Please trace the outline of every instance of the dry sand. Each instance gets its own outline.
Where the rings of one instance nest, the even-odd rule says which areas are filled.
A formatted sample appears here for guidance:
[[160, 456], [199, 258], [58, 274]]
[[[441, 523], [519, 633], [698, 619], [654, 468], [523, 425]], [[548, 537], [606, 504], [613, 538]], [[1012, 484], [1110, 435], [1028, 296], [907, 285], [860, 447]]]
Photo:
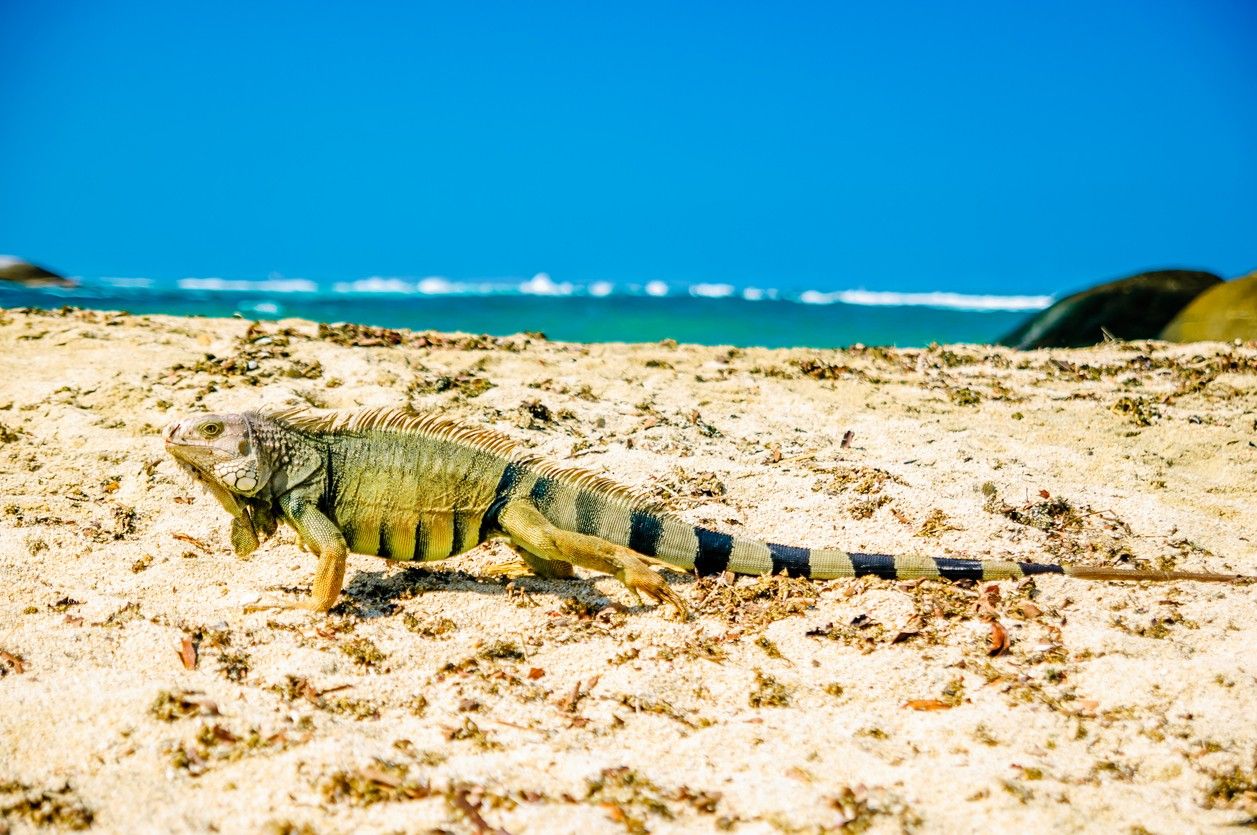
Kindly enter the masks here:
[[[970, 345], [928, 350], [770, 351], [663, 345], [586, 345], [370, 331], [281, 322], [0, 311], [0, 830], [90, 821], [98, 831], [473, 831], [488, 826], [518, 832], [853, 830], [1199, 831], [1257, 817], [1257, 586], [1105, 584], [1055, 578], [994, 584], [706, 580], [670, 575], [695, 612], [685, 624], [633, 603], [611, 578], [486, 580], [501, 544], [418, 569], [355, 555], [341, 604], [331, 615], [241, 612], [257, 596], [307, 592], [313, 562], [284, 531], [246, 562], [229, 551], [224, 513], [163, 455], [158, 429], [184, 413], [309, 404], [339, 408], [405, 403], [488, 424], [549, 455], [574, 460], [666, 500], [692, 522], [779, 541], [868, 551], [1257, 572], [1257, 346], [1122, 344], [1089, 350], [1022, 353]], [[990, 655], [1001, 628], [1010, 647]]]

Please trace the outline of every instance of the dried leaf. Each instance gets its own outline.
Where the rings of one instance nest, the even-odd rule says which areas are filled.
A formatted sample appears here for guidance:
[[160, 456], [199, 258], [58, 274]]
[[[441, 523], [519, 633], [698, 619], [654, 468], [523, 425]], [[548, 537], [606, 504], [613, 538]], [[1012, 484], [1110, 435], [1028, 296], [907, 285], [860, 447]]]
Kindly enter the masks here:
[[998, 617], [997, 609], [1001, 596], [999, 586], [993, 583], [982, 587], [974, 606], [975, 612], [981, 617], [988, 619], [994, 619]]
[[912, 615], [901, 629], [895, 634], [891, 640], [892, 644], [900, 643], [920, 633], [925, 627], [925, 621], [918, 615]]
[[572, 712], [574, 709], [581, 695], [581, 682], [578, 680], [572, 690], [568, 695], [557, 702], [559, 709], [564, 712]]
[[1072, 703], [1072, 712], [1078, 715], [1085, 716], [1094, 716], [1099, 706], [1098, 700], [1088, 699], [1079, 699]]
[[954, 705], [948, 702], [936, 699], [921, 699], [917, 700], [910, 700], [904, 703], [903, 707], [921, 711], [935, 711], [951, 709]]
[[387, 773], [381, 769], [371, 766], [367, 766], [361, 769], [360, 773], [362, 777], [383, 786], [395, 788], [402, 784], [402, 780], [395, 775]]
[[192, 670], [196, 669], [198, 660], [198, 654], [196, 645], [192, 637], [185, 635], [182, 640], [179, 655], [181, 662], [186, 670]]
[[20, 674], [24, 673], [26, 668], [24, 659], [17, 655], [0, 649], [0, 660], [9, 664], [13, 669], [15, 673]]
[[1032, 620], [1039, 617], [1043, 614], [1043, 610], [1031, 601], [1025, 600], [1016, 602], [1012, 609], [1023, 618], [1028, 620]]
[[210, 547], [202, 541], [185, 533], [177, 532], [171, 535], [174, 539], [186, 542], [196, 547], [206, 553], [210, 553]]
[[998, 620], [991, 619], [990, 624], [990, 633], [988, 655], [993, 656], [997, 656], [1004, 653], [1008, 650], [1010, 642], [1007, 632]]

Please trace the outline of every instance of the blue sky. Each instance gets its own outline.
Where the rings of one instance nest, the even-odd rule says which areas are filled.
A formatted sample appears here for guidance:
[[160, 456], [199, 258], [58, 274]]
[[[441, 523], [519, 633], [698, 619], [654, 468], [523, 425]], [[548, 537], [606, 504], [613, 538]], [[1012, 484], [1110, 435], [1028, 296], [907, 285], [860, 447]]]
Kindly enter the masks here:
[[721, 282], [786, 288], [1054, 292], [1151, 266], [1198, 266], [1234, 276], [1257, 266], [1257, 3], [1147, 2], [761, 3], [176, 3], [0, 2], [0, 249], [77, 275], [353, 278], [372, 275], [490, 278], [549, 272], [557, 280]]

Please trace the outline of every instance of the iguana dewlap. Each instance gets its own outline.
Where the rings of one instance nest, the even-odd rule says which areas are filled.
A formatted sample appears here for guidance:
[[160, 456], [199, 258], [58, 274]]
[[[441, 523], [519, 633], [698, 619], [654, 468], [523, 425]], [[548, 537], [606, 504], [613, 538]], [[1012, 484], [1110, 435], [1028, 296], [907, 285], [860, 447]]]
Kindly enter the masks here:
[[355, 413], [294, 411], [191, 416], [171, 425], [165, 433], [166, 449], [199, 479], [232, 516], [231, 543], [238, 554], [246, 555], [275, 530], [277, 519], [288, 523], [319, 560], [310, 601], [294, 605], [319, 611], [331, 609], [342, 588], [347, 552], [404, 560], [439, 560], [461, 553], [494, 536], [505, 535], [518, 547], [529, 568], [542, 576], [570, 576], [573, 565], [615, 575], [631, 592], [669, 603], [683, 614], [685, 604], [648, 563], [662, 561], [682, 570], [711, 575], [728, 570], [744, 574], [780, 573], [822, 579], [870, 575], [895, 579], [932, 578], [990, 580], [1051, 573], [1106, 580], [1234, 580], [1233, 575], [1127, 570], [1017, 562], [863, 554], [759, 542], [691, 525], [608, 478], [531, 454], [505, 436], [484, 428], [398, 409], [377, 409]]

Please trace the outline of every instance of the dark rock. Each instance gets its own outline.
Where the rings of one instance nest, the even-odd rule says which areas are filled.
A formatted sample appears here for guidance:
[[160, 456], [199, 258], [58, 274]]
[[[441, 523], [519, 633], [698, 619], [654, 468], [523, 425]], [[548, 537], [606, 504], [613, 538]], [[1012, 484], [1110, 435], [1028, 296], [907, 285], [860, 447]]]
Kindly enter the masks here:
[[1085, 347], [1103, 341], [1105, 332], [1122, 340], [1158, 338], [1164, 328], [1176, 314], [1207, 289], [1222, 282], [1221, 277], [1206, 272], [1187, 270], [1159, 270], [1139, 274], [1100, 285], [1064, 298], [1028, 320], [999, 340], [998, 344], [1023, 349], [1058, 347]]
[[1257, 340], [1257, 271], [1210, 288], [1198, 296], [1175, 316], [1162, 332], [1161, 338], [1174, 342], [1252, 340]]
[[45, 268], [32, 264], [11, 256], [0, 255], [0, 281], [6, 281], [33, 287], [55, 286], [66, 287], [75, 287], [75, 282]]

